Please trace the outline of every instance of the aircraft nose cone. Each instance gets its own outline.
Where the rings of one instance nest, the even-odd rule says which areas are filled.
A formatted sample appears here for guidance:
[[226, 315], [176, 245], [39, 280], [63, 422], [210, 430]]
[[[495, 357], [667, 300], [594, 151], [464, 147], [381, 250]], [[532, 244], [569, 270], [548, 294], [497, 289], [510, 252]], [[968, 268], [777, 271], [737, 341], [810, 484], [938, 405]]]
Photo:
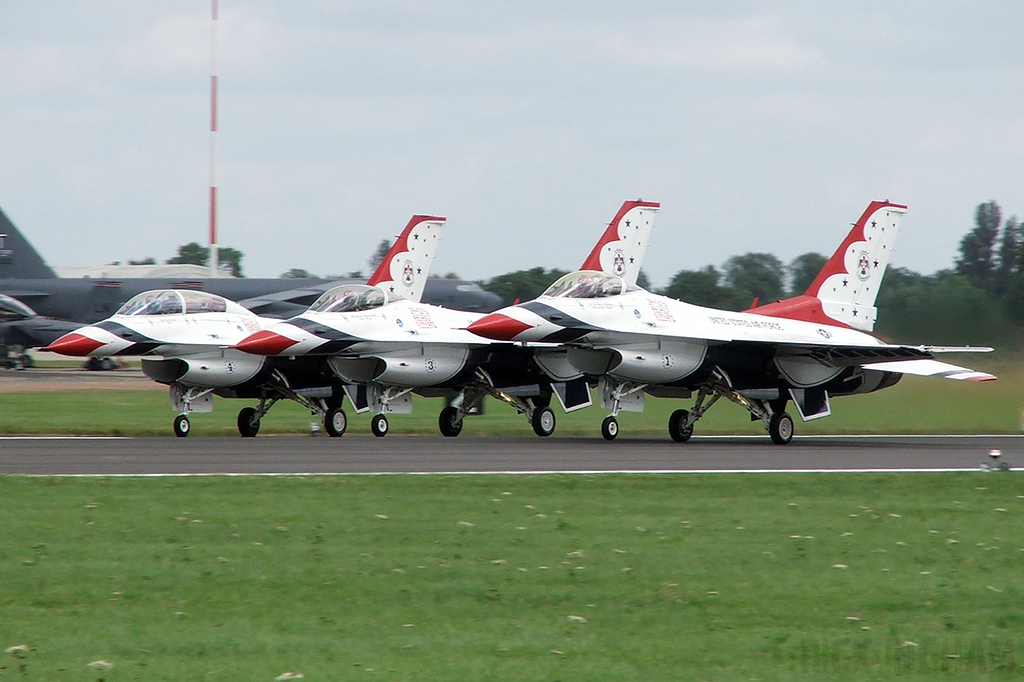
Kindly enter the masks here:
[[64, 335], [56, 340], [48, 346], [41, 349], [43, 351], [53, 352], [69, 356], [76, 356], [83, 357], [88, 356], [91, 352], [104, 345], [104, 343], [78, 333], [73, 332]]
[[533, 328], [532, 326], [503, 314], [493, 313], [483, 317], [469, 325], [467, 330], [485, 338], [508, 341], [513, 339], [522, 332]]
[[236, 344], [233, 348], [252, 354], [270, 356], [277, 355], [299, 342], [272, 331], [263, 330], [253, 334]]

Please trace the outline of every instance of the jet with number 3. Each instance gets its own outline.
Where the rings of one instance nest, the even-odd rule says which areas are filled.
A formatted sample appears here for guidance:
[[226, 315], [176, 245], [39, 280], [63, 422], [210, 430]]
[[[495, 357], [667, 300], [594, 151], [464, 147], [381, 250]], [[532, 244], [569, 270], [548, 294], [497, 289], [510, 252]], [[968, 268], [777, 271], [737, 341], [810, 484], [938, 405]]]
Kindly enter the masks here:
[[470, 324], [469, 330], [487, 339], [531, 343], [544, 342], [565, 344], [569, 364], [597, 381], [601, 405], [612, 412], [602, 423], [601, 434], [610, 441], [618, 435], [618, 411], [643, 411], [645, 393], [659, 397], [696, 398], [693, 408], [674, 411], [667, 427], [673, 439], [682, 443], [690, 438], [695, 424], [719, 398], [726, 398], [748, 409], [753, 419], [762, 421], [775, 444], [788, 444], [794, 433], [793, 419], [785, 410], [790, 401], [804, 421], [831, 415], [830, 398], [876, 391], [894, 385], [904, 373], [974, 381], [994, 380], [994, 376], [935, 360], [940, 353], [988, 351], [992, 348], [937, 347], [887, 344], [871, 335], [876, 317], [875, 301], [905, 206], [888, 202], [871, 203], [804, 295], [739, 312], [709, 309], [653, 294], [607, 273], [580, 271], [561, 278], [537, 299], [501, 309]]

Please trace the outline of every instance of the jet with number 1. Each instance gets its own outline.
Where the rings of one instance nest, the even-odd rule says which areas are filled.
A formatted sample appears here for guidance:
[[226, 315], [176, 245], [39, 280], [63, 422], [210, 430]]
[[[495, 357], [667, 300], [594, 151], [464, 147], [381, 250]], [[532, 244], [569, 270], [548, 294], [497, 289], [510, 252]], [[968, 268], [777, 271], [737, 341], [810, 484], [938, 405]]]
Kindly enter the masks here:
[[643, 411], [645, 393], [659, 397], [688, 398], [697, 393], [694, 407], [674, 411], [667, 426], [674, 441], [688, 441], [699, 418], [722, 396], [746, 408], [754, 419], [761, 420], [776, 444], [787, 444], [794, 434], [793, 420], [785, 409], [790, 400], [804, 421], [830, 415], [830, 397], [872, 392], [894, 385], [904, 373], [976, 381], [994, 380], [995, 376], [936, 361], [939, 353], [988, 351], [992, 348], [957, 348], [887, 344], [870, 335], [876, 318], [875, 300], [905, 206], [887, 202], [871, 203], [804, 295], [739, 312], [704, 308], [653, 294], [609, 274], [576, 271], [560, 279], [537, 299], [495, 311], [469, 326], [469, 330], [486, 338], [504, 341], [564, 343], [570, 365], [589, 376], [598, 378], [600, 403], [612, 413], [602, 422], [602, 436], [611, 441], [618, 433], [618, 411]]

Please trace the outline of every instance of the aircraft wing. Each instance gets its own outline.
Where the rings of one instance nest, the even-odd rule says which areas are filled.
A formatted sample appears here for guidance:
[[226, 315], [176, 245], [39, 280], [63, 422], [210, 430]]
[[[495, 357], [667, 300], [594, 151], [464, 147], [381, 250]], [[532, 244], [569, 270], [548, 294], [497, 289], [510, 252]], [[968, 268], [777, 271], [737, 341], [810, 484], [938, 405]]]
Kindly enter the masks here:
[[72, 332], [81, 327], [80, 323], [62, 321], [39, 317], [29, 319], [0, 323], [0, 343], [7, 345], [19, 345], [29, 348], [37, 348], [46, 346], [65, 334]]
[[[884, 345], [853, 345], [780, 347], [784, 354], [809, 357], [831, 366], [844, 366], [861, 365], [874, 361], [878, 368], [890, 371], [903, 371], [892, 368], [895, 363], [904, 362], [910, 363], [924, 360], [934, 361], [934, 355], [942, 353], [970, 353], [993, 352], [993, 347], [973, 347], [917, 346], [886, 344]], [[905, 373], [918, 373], [911, 370]], [[942, 365], [946, 363], [936, 363]]]

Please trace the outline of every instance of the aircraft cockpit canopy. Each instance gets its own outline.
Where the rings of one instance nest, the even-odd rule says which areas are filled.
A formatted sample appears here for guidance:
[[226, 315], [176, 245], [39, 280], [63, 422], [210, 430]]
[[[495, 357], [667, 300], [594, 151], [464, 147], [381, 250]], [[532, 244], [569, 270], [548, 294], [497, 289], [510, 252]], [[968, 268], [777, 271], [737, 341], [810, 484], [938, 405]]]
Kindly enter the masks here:
[[7, 322], [28, 319], [36, 317], [36, 313], [18, 300], [8, 296], [0, 294], [0, 322]]
[[229, 305], [236, 306], [222, 297], [202, 291], [182, 290], [146, 291], [132, 298], [117, 311], [116, 315], [133, 316], [149, 316], [179, 314], [224, 313], [228, 311]]
[[343, 285], [332, 289], [321, 295], [309, 308], [310, 312], [333, 313], [366, 311], [383, 306], [387, 301], [387, 296], [381, 288], [364, 285]]
[[598, 298], [616, 296], [627, 292], [639, 290], [637, 286], [628, 284], [620, 277], [597, 271], [578, 271], [564, 276], [551, 285], [542, 295], [550, 297], [575, 298]]

